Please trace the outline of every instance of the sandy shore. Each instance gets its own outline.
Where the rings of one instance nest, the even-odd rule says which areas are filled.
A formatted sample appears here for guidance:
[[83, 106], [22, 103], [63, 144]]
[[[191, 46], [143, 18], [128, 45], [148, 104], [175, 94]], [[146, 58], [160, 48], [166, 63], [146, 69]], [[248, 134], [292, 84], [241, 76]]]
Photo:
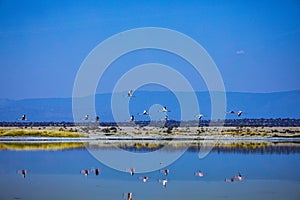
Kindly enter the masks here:
[[[174, 139], [181, 140], [223, 140], [227, 139], [232, 140], [274, 139], [289, 139], [296, 140], [300, 139], [300, 127], [153, 127], [149, 126], [143, 127], [134, 126], [128, 127], [112, 127], [90, 126], [79, 126], [75, 127], [42, 127], [24, 128], [21, 130], [32, 131], [59, 131], [79, 134], [84, 137], [72, 138], [72, 140], [170, 140]], [[34, 137], [22, 137], [22, 135], [17, 137], [10, 137], [10, 139], [21, 140], [38, 139]], [[20, 130], [20, 127], [5, 127], [0, 129], [4, 131], [13, 130]], [[9, 137], [0, 137], [0, 140], [5, 140]], [[54, 137], [50, 140], [59, 140], [59, 137]], [[43, 137], [42, 140], [47, 140], [47, 137]]]

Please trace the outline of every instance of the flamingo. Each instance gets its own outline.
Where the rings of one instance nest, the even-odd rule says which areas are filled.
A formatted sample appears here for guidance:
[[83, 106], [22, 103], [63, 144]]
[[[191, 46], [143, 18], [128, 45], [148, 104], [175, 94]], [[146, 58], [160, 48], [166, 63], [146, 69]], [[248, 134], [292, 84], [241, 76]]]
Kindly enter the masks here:
[[226, 113], [228, 114], [237, 114], [238, 117], [240, 117], [244, 112], [240, 110], [240, 111], [236, 112], [234, 111], [230, 111]]
[[123, 198], [128, 200], [132, 200], [133, 193], [129, 192], [127, 193], [123, 193]]
[[204, 175], [204, 173], [203, 172], [199, 170], [200, 171], [195, 172], [194, 175], [199, 177], [203, 177]]
[[21, 118], [17, 118], [17, 120], [19, 120], [26, 121], [27, 119], [25, 114], [23, 114]]
[[236, 178], [236, 179], [240, 181], [244, 179], [244, 175], [243, 177], [240, 172], [239, 172]]
[[164, 169], [159, 171], [162, 173], [164, 173], [164, 174], [166, 177], [169, 173], [169, 169]]
[[239, 118], [242, 114], [244, 112], [242, 111], [238, 111], [237, 114]]
[[143, 113], [139, 114], [140, 115], [149, 115], [149, 114], [146, 109], [145, 111], [144, 109]]
[[194, 116], [200, 120], [201, 118], [202, 120], [203, 115], [201, 114], [197, 114], [199, 115]]
[[235, 180], [235, 178], [233, 177], [231, 178], [227, 178], [226, 177], [225, 182], [234, 182]]
[[232, 111], [227, 112], [227, 114], [235, 114], [235, 111], [231, 110]]
[[144, 183], [148, 181], [150, 178], [151, 177], [143, 176], [138, 178], [144, 182]]
[[158, 179], [158, 182], [161, 183], [162, 183], [163, 187], [166, 188], [168, 180], [166, 179]]
[[15, 173], [20, 174], [23, 176], [24, 179], [26, 176], [26, 175], [29, 171], [25, 169], [21, 169], [23, 170], [16, 170], [18, 171]]
[[85, 120], [85, 121], [89, 120], [89, 115], [87, 113], [84, 118], [81, 120]]
[[167, 112], [171, 112], [171, 110], [167, 110], [167, 107], [165, 106], [164, 105], [163, 109], [158, 111], [159, 112], [165, 112], [166, 113]]
[[127, 94], [128, 97], [132, 97], [133, 95], [133, 90], [129, 90]]
[[131, 176], [133, 176], [135, 172], [135, 169], [134, 168], [130, 168], [125, 170], [129, 172]]
[[97, 176], [98, 176], [101, 170], [100, 168], [94, 168], [89, 171], [96, 173], [94, 174]]
[[167, 121], [168, 120], [168, 116], [166, 115], [165, 114], [164, 120]]
[[80, 174], [85, 174], [83, 175], [88, 176], [90, 172], [91, 171], [86, 169], [84, 170], [80, 170]]
[[134, 119], [134, 115], [131, 115], [130, 120], [130, 122], [134, 122], [135, 118]]

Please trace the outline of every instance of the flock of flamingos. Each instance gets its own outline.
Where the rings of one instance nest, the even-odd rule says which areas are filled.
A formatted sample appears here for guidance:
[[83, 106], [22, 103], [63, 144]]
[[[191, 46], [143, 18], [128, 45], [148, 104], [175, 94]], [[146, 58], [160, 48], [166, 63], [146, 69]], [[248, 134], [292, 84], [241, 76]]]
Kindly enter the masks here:
[[[97, 176], [103, 171], [99, 168], [92, 168], [90, 169], [86, 169], [80, 170], [80, 174], [87, 176], [93, 173]], [[237, 175], [230, 178], [225, 178], [224, 181], [227, 182], [231, 182], [240, 181], [244, 179], [244, 175], [243, 177], [240, 172]], [[162, 184], [163, 188], [167, 188], [168, 179], [166, 178], [156, 179], [158, 183]], [[25, 178], [29, 172], [29, 170], [23, 169], [19, 170], [17, 170], [17, 174], [21, 174], [23, 178]], [[123, 197], [128, 200], [132, 200], [133, 192], [123, 193]], [[151, 178], [147, 176], [139, 176], [138, 179], [145, 183], [149, 181]], [[206, 175], [206, 174], [199, 170], [195, 172], [194, 171], [194, 175], [198, 177], [202, 177]], [[160, 172], [166, 176], [164, 177], [167, 177], [171, 170], [167, 169], [161, 169]], [[228, 114], [235, 114], [239, 117], [241, 116], [243, 112], [241, 111], [236, 112], [234, 111], [229, 111]], [[135, 172], [135, 168], [130, 168], [125, 170], [130, 173], [131, 176], [134, 176]], [[161, 112], [166, 113], [172, 111], [168, 110], [166, 106], [165, 105], [162, 109], [157, 112]], [[24, 113], [22, 117], [18, 119], [23, 121], [27, 120], [26, 116]], [[141, 114], [137, 114], [140, 115], [149, 115], [149, 113], [145, 109]], [[133, 97], [133, 92], [134, 91], [130, 90], [127, 95], [129, 97]], [[203, 114], [199, 114], [195, 116], [200, 120], [201, 120], [204, 115]], [[129, 122], [134, 122], [135, 118], [133, 114], [132, 116], [131, 114]], [[88, 121], [89, 119], [89, 115], [85, 115], [85, 116], [82, 120]], [[97, 115], [95, 118], [95, 122], [99, 122], [99, 118]], [[168, 120], [168, 116], [166, 114], [163, 120]]]
[[[102, 172], [103, 171], [99, 168], [93, 168], [89, 169], [86, 169], [80, 170], [80, 174], [82, 174], [87, 177], [88, 176], [92, 173], [93, 173], [97, 176], [101, 174]], [[237, 175], [230, 178], [225, 178], [224, 181], [227, 182], [242, 181], [245, 177], [239, 172]], [[168, 179], [166, 178], [161, 178], [163, 179], [157, 179], [157, 182], [161, 184], [162, 184], [163, 188], [165, 188], [167, 187]], [[23, 178], [25, 178], [29, 172], [29, 170], [23, 169], [21, 170], [17, 170], [17, 174], [21, 174]], [[139, 176], [138, 179], [144, 183], [148, 182], [151, 178], [152, 177], [146, 176]], [[132, 192], [128, 192], [123, 194], [123, 197], [128, 200], [132, 200], [132, 196], [133, 194]], [[195, 172], [194, 171], [194, 175], [198, 177], [202, 177], [206, 175], [206, 174], [199, 170]], [[168, 169], [161, 169], [160, 172], [161, 173], [165, 175], [165, 177], [167, 177], [170, 172], [170, 170]], [[135, 169], [133, 168], [129, 168], [125, 170], [132, 176], [134, 176], [135, 172]]]

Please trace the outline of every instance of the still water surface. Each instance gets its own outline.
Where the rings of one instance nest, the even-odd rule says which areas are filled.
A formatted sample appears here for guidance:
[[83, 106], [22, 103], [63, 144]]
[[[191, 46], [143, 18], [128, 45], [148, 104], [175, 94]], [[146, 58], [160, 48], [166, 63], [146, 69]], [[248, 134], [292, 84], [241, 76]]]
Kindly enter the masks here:
[[[164, 153], [171, 156], [186, 145], [191, 147], [175, 162], [168, 166], [161, 165], [163, 169], [170, 169], [169, 174], [166, 176], [158, 170], [152, 172], [140, 174], [136, 173], [132, 176], [127, 172], [120, 172], [105, 165], [93, 157], [82, 143], [36, 143], [32, 144], [20, 143], [0, 143], [0, 200], [13, 199], [108, 199], [116, 200], [128, 199], [128, 193], [132, 193], [132, 199], [139, 199], [143, 200], [152, 199], [190, 199], [286, 199], [300, 199], [300, 143], [255, 143], [247, 144], [241, 143], [227, 144], [218, 144], [204, 159], [199, 159], [198, 155], [199, 145], [195, 144], [181, 144], [167, 149]], [[117, 144], [100, 143], [92, 146], [94, 149], [109, 154], [113, 151], [109, 146], [118, 146], [127, 151], [138, 153], [144, 153], [156, 150], [164, 144], [154, 144], [130, 142], [121, 142]], [[100, 172], [98, 176], [91, 172], [86, 176], [80, 173], [82, 169], [100, 168]], [[240, 171], [244, 179], [240, 181], [235, 178], [233, 182], [224, 182], [226, 178], [236, 177]], [[25, 179], [17, 170], [27, 169]], [[168, 179], [166, 187], [156, 180]], [[140, 178], [144, 176], [150, 177], [148, 181], [144, 183]], [[203, 172], [204, 177], [194, 176], [198, 171]]]

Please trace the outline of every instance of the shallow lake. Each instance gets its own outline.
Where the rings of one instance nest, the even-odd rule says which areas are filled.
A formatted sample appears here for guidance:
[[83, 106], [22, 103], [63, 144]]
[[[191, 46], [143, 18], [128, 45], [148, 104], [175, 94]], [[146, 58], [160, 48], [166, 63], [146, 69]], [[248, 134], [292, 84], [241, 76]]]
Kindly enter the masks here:
[[[131, 199], [198, 199], [300, 199], [300, 144], [291, 142], [278, 143], [255, 141], [257, 142], [244, 142], [238, 141], [234, 142], [222, 141], [207, 150], [206, 154], [199, 157], [199, 151], [204, 148], [206, 142], [177, 142], [170, 144], [163, 142], [131, 141], [98, 141], [84, 143], [82, 142], [24, 143], [0, 142], [0, 199], [88, 199], [130, 199], [128, 193], [132, 193]], [[165, 175], [160, 169], [169, 169], [169, 174]], [[134, 168], [134, 175], [129, 174], [130, 168]], [[238, 173], [242, 174], [242, 179], [238, 181]], [[146, 182], [142, 181], [144, 176], [149, 177]], [[95, 174], [95, 169], [99, 169], [99, 175]], [[167, 180], [166, 186], [163, 185], [162, 180]], [[25, 176], [22, 174], [22, 170], [26, 170]], [[88, 176], [81, 170], [87, 170]], [[199, 170], [204, 176], [199, 176]], [[155, 159], [150, 158], [153, 153]], [[138, 162], [134, 159], [136, 155]]]

